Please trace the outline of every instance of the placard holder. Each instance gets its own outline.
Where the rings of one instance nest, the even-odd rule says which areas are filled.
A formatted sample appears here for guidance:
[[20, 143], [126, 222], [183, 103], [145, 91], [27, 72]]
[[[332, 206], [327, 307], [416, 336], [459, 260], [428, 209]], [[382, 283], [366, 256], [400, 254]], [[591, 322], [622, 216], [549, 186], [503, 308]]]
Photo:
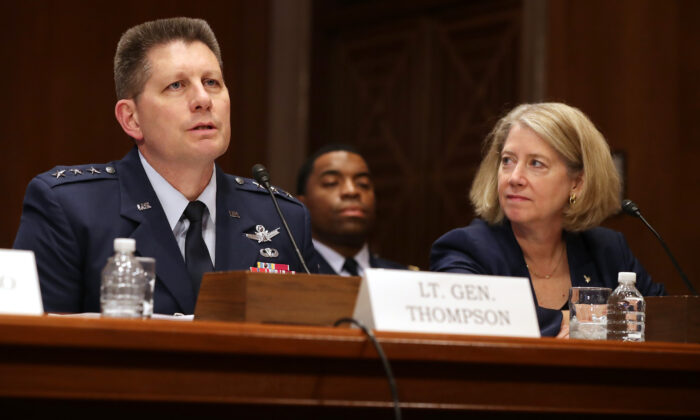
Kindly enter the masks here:
[[0, 249], [0, 314], [33, 315], [40, 315], [44, 314], [34, 251], [7, 249]]
[[194, 316], [195, 320], [206, 320], [331, 326], [338, 319], [352, 316], [361, 277], [348, 277], [333, 275], [264, 273], [244, 271], [229, 271], [204, 273]]

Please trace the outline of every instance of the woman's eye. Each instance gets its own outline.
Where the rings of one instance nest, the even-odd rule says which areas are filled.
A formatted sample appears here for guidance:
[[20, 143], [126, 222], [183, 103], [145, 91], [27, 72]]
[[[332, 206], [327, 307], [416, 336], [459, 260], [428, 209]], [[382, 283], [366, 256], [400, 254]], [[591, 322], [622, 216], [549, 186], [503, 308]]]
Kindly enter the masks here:
[[512, 163], [512, 159], [511, 158], [507, 156], [503, 156], [501, 159], [501, 163], [502, 165], [506, 165]]
[[531, 163], [532, 166], [538, 168], [546, 166], [541, 161], [534, 159]]
[[178, 90], [176, 89], [180, 89], [182, 86], [182, 82], [178, 81], [176, 82], [174, 82], [169, 85], [168, 88]]

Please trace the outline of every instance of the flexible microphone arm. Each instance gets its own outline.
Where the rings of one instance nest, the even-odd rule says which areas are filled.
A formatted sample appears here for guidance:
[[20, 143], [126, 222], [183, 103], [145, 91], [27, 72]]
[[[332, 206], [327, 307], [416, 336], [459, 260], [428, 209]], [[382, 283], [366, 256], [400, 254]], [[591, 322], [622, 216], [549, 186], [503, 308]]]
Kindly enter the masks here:
[[698, 293], [688, 279], [669, 249], [665, 242], [657, 232], [653, 228], [642, 215], [637, 205], [632, 201], [628, 199], [622, 200], [622, 208], [624, 212], [640, 219], [657, 238], [671, 260], [687, 287], [693, 295], [698, 295]]
[[277, 212], [280, 217], [298, 257], [298, 258], [307, 274], [311, 274], [300, 251], [283, 214], [279, 206], [271, 186], [269, 173], [263, 165], [259, 164], [255, 164], [252, 169], [253, 178], [259, 183], [269, 192]]

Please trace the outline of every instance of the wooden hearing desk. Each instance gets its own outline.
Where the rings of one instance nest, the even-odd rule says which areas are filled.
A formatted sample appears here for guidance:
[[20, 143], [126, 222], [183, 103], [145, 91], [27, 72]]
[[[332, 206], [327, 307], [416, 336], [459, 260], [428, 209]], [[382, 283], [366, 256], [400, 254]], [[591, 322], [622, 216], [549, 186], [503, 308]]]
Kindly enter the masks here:
[[[171, 418], [229, 417], [241, 418], [392, 418], [390, 393], [383, 370], [372, 345], [358, 329], [202, 321], [122, 320], [43, 316], [0, 316], [0, 406], [4, 410], [20, 410], [21, 417], [96, 418], [124, 416]], [[395, 372], [404, 419], [431, 418], [464, 418], [467, 411], [480, 417], [584, 418], [627, 414], [700, 416], [700, 344], [653, 342], [641, 343], [394, 333], [376, 333]]]

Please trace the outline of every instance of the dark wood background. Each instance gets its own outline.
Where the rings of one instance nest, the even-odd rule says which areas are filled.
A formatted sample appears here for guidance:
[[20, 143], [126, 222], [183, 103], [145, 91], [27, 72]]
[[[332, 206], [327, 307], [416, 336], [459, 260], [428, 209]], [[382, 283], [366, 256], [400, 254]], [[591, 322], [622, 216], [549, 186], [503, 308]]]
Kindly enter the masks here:
[[[700, 128], [696, 120], [700, 90], [700, 28], [700, 2], [689, 0], [624, 0], [620, 1], [528, 0], [458, 1], [439, 0], [324, 0], [312, 2], [307, 17], [312, 23], [309, 48], [308, 102], [308, 135], [295, 145], [306, 152], [332, 140], [356, 143], [365, 154], [376, 177], [380, 219], [373, 245], [383, 256], [426, 269], [430, 243], [449, 229], [467, 224], [473, 216], [466, 195], [480, 157], [481, 140], [497, 117], [519, 101], [561, 100], [584, 110], [606, 136], [613, 150], [626, 156], [626, 196], [638, 202], [645, 216], [666, 240], [689, 277], [699, 288], [700, 260], [697, 256], [700, 227], [694, 216], [698, 203], [698, 170]], [[271, 102], [277, 100], [270, 81], [270, 57], [276, 50], [269, 37], [278, 23], [270, 12], [284, 0], [188, 2], [183, 0], [106, 2], [45, 0], [5, 4], [4, 40], [0, 48], [5, 99], [0, 117], [4, 131], [0, 161], [0, 191], [4, 197], [0, 220], [0, 247], [11, 247], [18, 226], [24, 189], [31, 177], [58, 164], [98, 163], [121, 158], [132, 145], [113, 117], [115, 98], [112, 76], [113, 52], [120, 34], [131, 25], [155, 18], [185, 15], [208, 19], [221, 43], [232, 104], [232, 146], [219, 163], [225, 170], [247, 176], [253, 163], [285, 158], [269, 139]], [[616, 215], [604, 224], [624, 232], [638, 258], [657, 281], [664, 282], [672, 294], [688, 293], [658, 243], [638, 220]], [[293, 183], [293, 171], [287, 170], [277, 183], [288, 189]]]

